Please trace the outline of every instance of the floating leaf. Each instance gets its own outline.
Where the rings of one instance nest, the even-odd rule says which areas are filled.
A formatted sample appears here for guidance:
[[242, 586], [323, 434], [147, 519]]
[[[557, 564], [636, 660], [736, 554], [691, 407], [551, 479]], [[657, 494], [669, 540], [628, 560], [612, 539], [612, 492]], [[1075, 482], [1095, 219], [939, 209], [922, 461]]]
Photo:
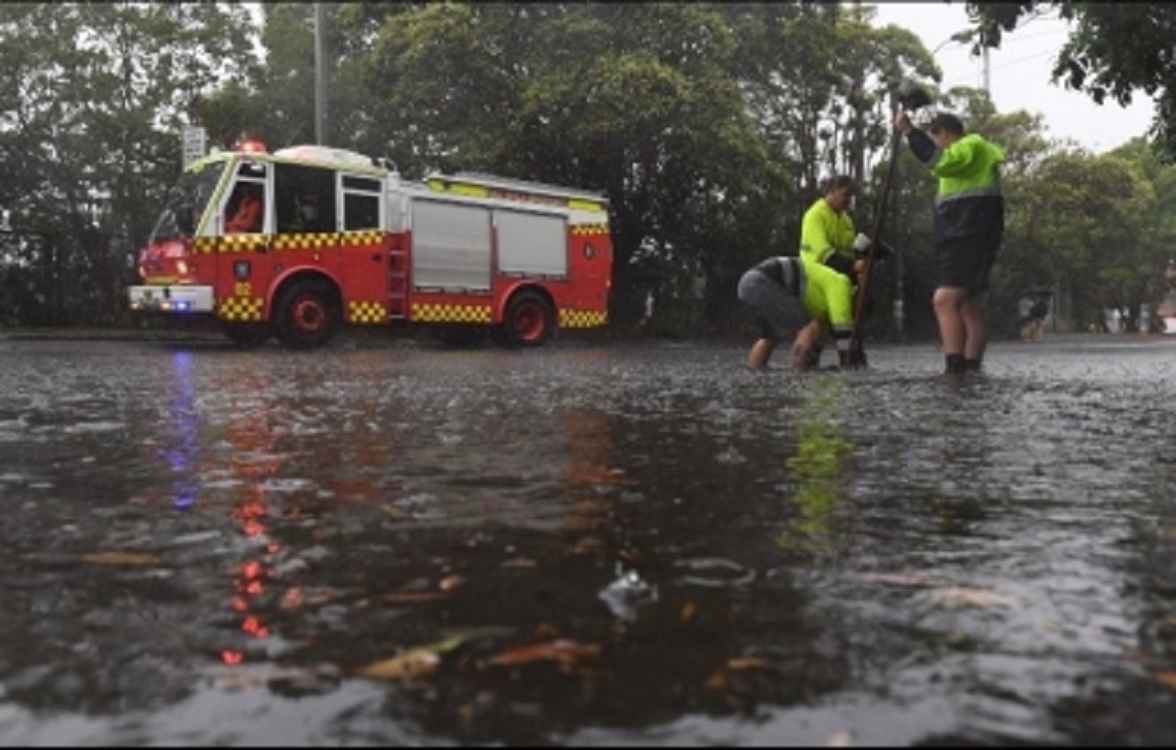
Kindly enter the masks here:
[[465, 577], [458, 575], [452, 575], [442, 579], [439, 583], [439, 588], [443, 591], [450, 591], [464, 584], [465, 582]]
[[396, 680], [421, 676], [434, 670], [441, 663], [440, 654], [456, 649], [465, 642], [466, 637], [460, 634], [456, 634], [434, 643], [412, 648], [394, 657], [374, 663], [360, 671], [360, 675], [379, 679]]
[[732, 670], [740, 670], [760, 668], [764, 667], [768, 664], [765, 659], [757, 657], [737, 657], [729, 659], [726, 666]]
[[339, 590], [325, 587], [317, 588], [305, 588], [296, 586], [287, 590], [280, 601], [279, 608], [288, 611], [295, 610], [305, 606], [316, 607], [335, 601], [340, 598], [342, 594]]
[[1153, 678], [1170, 689], [1176, 690], [1176, 671], [1166, 671], [1153, 674]]
[[730, 689], [729, 673], [726, 668], [720, 668], [710, 675], [704, 683], [706, 689], [713, 691], [720, 691], [724, 692]]
[[396, 680], [422, 676], [434, 670], [440, 664], [440, 658], [438, 654], [426, 648], [414, 648], [392, 658], [374, 663], [360, 671], [360, 675], [377, 679]]
[[972, 588], [955, 586], [928, 591], [927, 598], [934, 603], [952, 606], [970, 606], [982, 608], [997, 606], [1012, 608], [1019, 606], [1017, 600], [988, 589]]
[[683, 622], [688, 622], [693, 620], [697, 613], [697, 607], [692, 601], [688, 601], [683, 607], [681, 611], [680, 617]]
[[145, 553], [119, 552], [110, 552], [90, 553], [82, 556], [82, 560], [87, 563], [107, 565], [142, 566], [151, 565], [159, 561], [153, 556]]
[[431, 602], [441, 600], [448, 598], [448, 592], [416, 591], [411, 591], [407, 592], [395, 592], [382, 596], [383, 601], [390, 604], [411, 604]]
[[506, 651], [491, 658], [488, 662], [493, 665], [507, 665], [511, 666], [544, 660], [555, 660], [565, 664], [570, 664], [584, 657], [594, 657], [600, 654], [600, 646], [595, 644], [583, 644], [567, 639], [559, 639], [548, 642], [531, 644]]
[[936, 581], [924, 575], [918, 574], [888, 573], [864, 572], [859, 575], [860, 579], [864, 581], [890, 584], [899, 586], [920, 587], [929, 587], [937, 585]]

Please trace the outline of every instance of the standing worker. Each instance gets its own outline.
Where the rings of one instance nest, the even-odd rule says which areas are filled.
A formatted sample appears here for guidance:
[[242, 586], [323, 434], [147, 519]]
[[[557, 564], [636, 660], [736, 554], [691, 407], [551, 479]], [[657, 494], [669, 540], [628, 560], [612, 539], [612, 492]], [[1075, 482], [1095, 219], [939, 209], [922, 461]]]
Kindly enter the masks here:
[[975, 133], [966, 134], [962, 122], [950, 113], [939, 113], [929, 122], [926, 132], [913, 126], [904, 110], [898, 110], [894, 125], [906, 138], [913, 154], [939, 179], [934, 216], [934, 241], [938, 278], [933, 298], [947, 374], [980, 371], [987, 342], [985, 308], [991, 270], [1001, 245], [1004, 228], [1004, 204], [998, 169], [1005, 159], [1003, 150]]
[[738, 284], [738, 297], [755, 321], [759, 334], [748, 355], [748, 367], [755, 371], [765, 367], [779, 340], [795, 337], [790, 362], [792, 368], [799, 371], [811, 369], [815, 364], [813, 353], [829, 326], [833, 329], [842, 369], [850, 366], [850, 330], [852, 326], [852, 286], [848, 277], [818, 263], [810, 264], [796, 257], [779, 256], [765, 259], [744, 273]]

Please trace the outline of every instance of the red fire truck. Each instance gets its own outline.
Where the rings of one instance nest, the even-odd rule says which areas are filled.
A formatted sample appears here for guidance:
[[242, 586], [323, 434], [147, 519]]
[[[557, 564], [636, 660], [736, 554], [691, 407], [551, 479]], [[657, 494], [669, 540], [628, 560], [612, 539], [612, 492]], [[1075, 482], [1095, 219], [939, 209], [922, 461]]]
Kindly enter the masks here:
[[473, 173], [431, 174], [421, 183], [406, 182], [384, 161], [336, 148], [307, 145], [266, 152], [263, 146], [246, 144], [236, 150], [214, 153], [189, 164], [174, 187], [138, 263], [142, 284], [128, 287], [130, 310], [143, 313], [214, 316], [232, 341], [256, 346], [274, 335], [286, 346], [312, 349], [328, 342], [341, 324], [390, 325], [400, 323], [435, 323], [443, 338], [460, 339], [489, 331], [499, 344], [536, 347], [549, 341], [558, 328], [587, 328], [606, 324], [612, 257], [606, 198], [602, 194]]

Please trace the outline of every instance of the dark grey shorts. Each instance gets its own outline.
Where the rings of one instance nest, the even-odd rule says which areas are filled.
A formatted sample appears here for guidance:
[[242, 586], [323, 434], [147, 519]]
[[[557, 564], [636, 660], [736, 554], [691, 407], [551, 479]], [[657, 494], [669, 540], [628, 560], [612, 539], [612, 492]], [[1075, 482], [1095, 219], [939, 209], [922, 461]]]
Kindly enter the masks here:
[[801, 300], [791, 294], [782, 286], [763, 273], [755, 270], [749, 270], [740, 278], [737, 291], [738, 298], [751, 315], [763, 338], [782, 339], [791, 337], [811, 320], [804, 308]]
[[976, 294], [987, 291], [989, 287], [989, 277], [1003, 240], [998, 232], [986, 235], [978, 235], [940, 240], [936, 245], [936, 257], [938, 265], [938, 287], [959, 287]]

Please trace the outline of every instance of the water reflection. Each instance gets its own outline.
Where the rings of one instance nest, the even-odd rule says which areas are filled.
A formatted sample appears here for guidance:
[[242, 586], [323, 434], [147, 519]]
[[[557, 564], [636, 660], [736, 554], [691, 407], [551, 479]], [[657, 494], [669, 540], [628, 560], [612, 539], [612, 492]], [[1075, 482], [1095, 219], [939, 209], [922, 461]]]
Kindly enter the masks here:
[[170, 422], [175, 428], [175, 442], [163, 451], [173, 475], [172, 502], [176, 509], [189, 509], [195, 500], [197, 490], [196, 463], [199, 459], [198, 415], [195, 406], [196, 395], [191, 375], [192, 359], [189, 352], [176, 352], [172, 358], [175, 375], [173, 397], [170, 403]]
[[778, 544], [783, 548], [800, 546], [811, 553], [828, 549], [833, 541], [833, 524], [837, 506], [849, 480], [844, 471], [848, 457], [853, 453], [853, 445], [846, 436], [847, 410], [852, 407], [845, 400], [846, 379], [838, 375], [821, 375], [808, 388], [796, 418], [795, 452], [785, 462], [795, 478], [795, 493], [791, 497], [796, 512], [789, 523], [789, 529], [778, 537]]
[[[274, 451], [276, 436], [266, 401], [258, 403], [232, 404], [229, 412], [235, 416], [225, 428], [225, 435], [232, 450], [231, 472], [240, 480], [241, 495], [230, 508], [229, 515], [238, 531], [250, 542], [248, 558], [236, 566], [231, 581], [230, 609], [240, 618], [239, 629], [251, 638], [267, 639], [270, 633], [264, 609], [257, 605], [264, 599], [273, 575], [273, 568], [267, 561], [281, 552], [281, 544], [269, 539], [267, 496], [266, 483], [278, 473], [282, 460]], [[241, 664], [245, 658], [244, 650], [222, 649], [221, 656], [224, 663], [231, 666]]]

